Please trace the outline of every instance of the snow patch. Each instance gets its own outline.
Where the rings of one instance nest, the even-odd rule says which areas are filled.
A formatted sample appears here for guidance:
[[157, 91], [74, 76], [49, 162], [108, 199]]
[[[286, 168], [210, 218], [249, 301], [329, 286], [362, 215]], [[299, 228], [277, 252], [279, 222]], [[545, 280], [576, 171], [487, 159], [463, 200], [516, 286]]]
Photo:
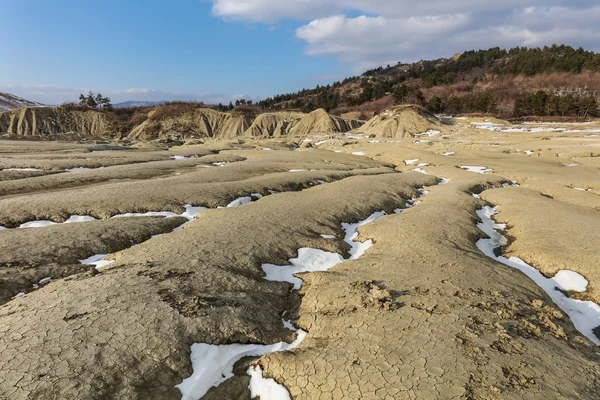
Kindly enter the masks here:
[[411, 165], [415, 164], [420, 160], [418, 159], [407, 159], [409, 160], [404, 160], [405, 165]]
[[37, 171], [41, 171], [41, 169], [35, 168], [7, 168], [5, 169], [1, 169], [1, 171], [25, 171], [30, 172]]
[[[245, 357], [256, 357], [271, 353], [290, 350], [298, 346], [304, 339], [306, 335], [305, 331], [298, 329], [296, 333], [296, 339], [291, 343], [281, 342], [269, 345], [247, 344], [209, 345], [211, 344], [196, 343], [191, 346], [191, 357], [193, 372], [191, 376], [176, 386], [182, 393], [182, 400], [197, 400], [204, 396], [210, 388], [215, 387], [234, 376], [233, 369], [236, 362]], [[272, 389], [273, 384], [264, 384], [261, 370], [260, 377], [255, 371], [251, 378], [250, 385], [263, 394], [262, 390], [266, 390], [265, 385]]]
[[476, 212], [482, 221], [476, 226], [489, 237], [485, 239], [479, 239], [476, 245], [485, 255], [505, 265], [519, 270], [531, 279], [546, 292], [556, 305], [564, 311], [572, 321], [577, 330], [600, 347], [600, 339], [594, 334], [593, 330], [600, 325], [600, 306], [594, 302], [577, 300], [568, 297], [562, 292], [571, 290], [581, 292], [587, 288], [588, 281], [576, 272], [570, 271], [560, 271], [554, 278], [547, 278], [539, 271], [526, 263], [521, 259], [517, 257], [506, 258], [502, 256], [496, 256], [495, 249], [508, 244], [507, 239], [498, 232], [505, 230], [505, 225], [495, 223], [492, 218], [497, 212], [497, 208], [486, 206]]
[[493, 170], [484, 166], [459, 166], [459, 168], [466, 170], [469, 172], [484, 174], [488, 174], [493, 172]]

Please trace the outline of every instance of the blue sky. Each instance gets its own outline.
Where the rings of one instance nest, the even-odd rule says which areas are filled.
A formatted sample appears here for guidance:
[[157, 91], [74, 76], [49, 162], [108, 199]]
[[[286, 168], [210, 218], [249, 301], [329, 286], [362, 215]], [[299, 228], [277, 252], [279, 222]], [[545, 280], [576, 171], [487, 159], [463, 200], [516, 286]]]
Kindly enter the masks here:
[[0, 90], [49, 104], [55, 104], [76, 99], [77, 93], [90, 89], [111, 96], [114, 101], [135, 100], [203, 99], [211, 102], [226, 101], [240, 97], [256, 98], [332, 82], [382, 64], [440, 57], [475, 48], [525, 46], [564, 43], [596, 50], [600, 43], [600, 6], [589, 0], [506, 0], [501, 3], [477, 0], [422, 0], [416, 3], [411, 0], [174, 0], [169, 2], [154, 0], [107, 0], [96, 2], [81, 0], [0, 0], [2, 19], [0, 26], [0, 46], [4, 59], [0, 66]]

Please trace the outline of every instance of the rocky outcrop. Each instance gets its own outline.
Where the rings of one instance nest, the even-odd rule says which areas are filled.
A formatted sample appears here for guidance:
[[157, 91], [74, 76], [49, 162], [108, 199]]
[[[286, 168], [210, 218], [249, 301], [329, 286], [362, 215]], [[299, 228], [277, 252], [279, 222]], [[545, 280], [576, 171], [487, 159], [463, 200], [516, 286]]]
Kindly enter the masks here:
[[167, 104], [152, 109], [146, 113], [140, 113], [124, 118], [118, 114], [93, 110], [72, 109], [64, 107], [50, 107], [26, 108], [0, 113], [0, 134], [37, 137], [49, 139], [88, 138], [119, 138], [126, 137], [131, 140], [183, 140], [204, 138], [229, 139], [241, 136], [262, 137], [276, 137], [288, 135], [305, 136], [314, 133], [337, 133], [349, 131], [360, 126], [362, 122], [329, 115], [325, 110], [320, 109], [308, 114], [297, 112], [279, 112], [258, 114], [234, 112], [222, 112], [206, 107], [197, 107], [192, 104]]
[[353, 129], [359, 128], [363, 124], [361, 121], [353, 120], [347, 120], [334, 116], [330, 115], [323, 109], [318, 109], [303, 117], [294, 127], [289, 130], [289, 134], [295, 136], [305, 136], [314, 133], [340, 133], [347, 132]]
[[286, 135], [290, 129], [291, 129], [303, 118], [305, 114], [297, 112], [278, 112], [274, 113], [264, 113], [257, 116], [248, 130], [243, 134], [246, 136], [251, 136], [255, 137], [264, 136], [269, 137]]
[[113, 137], [117, 135], [113, 117], [108, 114], [93, 110], [71, 110], [61, 107], [28, 107], [0, 113], [0, 133], [19, 136], [32, 136], [53, 138], [59, 135], [70, 134], [80, 137], [87, 137], [102, 138]]
[[241, 136], [251, 126], [254, 116], [250, 114], [234, 113], [224, 113], [208, 108], [195, 108], [191, 107], [185, 110], [170, 109], [164, 106], [150, 110], [146, 120], [134, 128], [128, 135], [129, 139], [148, 140], [163, 139], [167, 138], [176, 140], [209, 137], [223, 139]]
[[439, 134], [448, 132], [448, 126], [442, 123], [439, 119], [429, 112], [421, 107], [409, 105], [405, 105], [386, 110], [375, 116], [357, 130], [362, 133], [384, 138], [402, 138], [418, 136], [429, 131], [434, 135], [437, 130]]

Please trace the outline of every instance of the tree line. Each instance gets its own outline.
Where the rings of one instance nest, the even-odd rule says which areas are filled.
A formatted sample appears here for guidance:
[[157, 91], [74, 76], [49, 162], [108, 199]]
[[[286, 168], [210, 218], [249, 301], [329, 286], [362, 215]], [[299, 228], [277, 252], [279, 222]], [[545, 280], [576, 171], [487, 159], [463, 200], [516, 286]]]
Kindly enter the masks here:
[[[406, 64], [399, 62], [396, 66], [379, 67], [367, 71], [361, 76], [351, 77], [333, 84], [270, 97], [257, 103], [262, 109], [272, 110], [287, 109], [299, 109], [306, 112], [319, 108], [323, 108], [329, 111], [342, 106], [354, 107], [377, 100], [390, 94], [396, 103], [416, 103], [427, 107], [436, 112], [496, 112], [498, 102], [493, 93], [485, 92], [462, 94], [457, 93], [444, 98], [436, 97], [426, 99], [421, 89], [467, 81], [470, 86], [492, 75], [497, 77], [523, 75], [528, 76], [545, 73], [556, 72], [580, 73], [585, 71], [600, 72], [600, 55], [593, 52], [562, 45], [554, 45], [541, 48], [518, 47], [506, 50], [497, 47], [485, 50], [467, 51], [456, 57]], [[563, 105], [581, 102], [584, 109], [591, 104], [586, 95], [570, 95], [562, 99], [563, 107], [551, 108], [548, 115], [577, 115], [580, 107]], [[515, 108], [515, 115], [525, 111], [532, 107], [520, 106]], [[524, 99], [519, 99], [519, 104], [528, 103]], [[540, 111], [539, 107], [533, 110]]]

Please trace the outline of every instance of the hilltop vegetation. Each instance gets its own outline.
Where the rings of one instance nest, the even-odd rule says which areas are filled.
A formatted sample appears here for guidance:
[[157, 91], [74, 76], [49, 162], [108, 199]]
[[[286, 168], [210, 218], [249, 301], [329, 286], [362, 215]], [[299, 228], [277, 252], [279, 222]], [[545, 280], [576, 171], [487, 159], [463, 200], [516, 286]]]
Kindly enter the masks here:
[[[351, 111], [378, 111], [393, 104], [413, 103], [421, 105], [436, 113], [466, 113], [481, 112], [498, 114], [505, 117], [528, 115], [590, 116], [598, 115], [597, 99], [600, 93], [600, 54], [570, 47], [554, 45], [542, 48], [527, 48], [521, 47], [505, 50], [498, 48], [465, 52], [448, 59], [443, 59], [375, 68], [364, 73], [329, 85], [271, 97], [257, 103], [261, 107], [268, 110], [299, 109], [308, 112], [316, 108], [323, 108], [336, 114]], [[529, 104], [545, 94], [553, 99], [550, 103], [563, 105], [540, 107]]]

